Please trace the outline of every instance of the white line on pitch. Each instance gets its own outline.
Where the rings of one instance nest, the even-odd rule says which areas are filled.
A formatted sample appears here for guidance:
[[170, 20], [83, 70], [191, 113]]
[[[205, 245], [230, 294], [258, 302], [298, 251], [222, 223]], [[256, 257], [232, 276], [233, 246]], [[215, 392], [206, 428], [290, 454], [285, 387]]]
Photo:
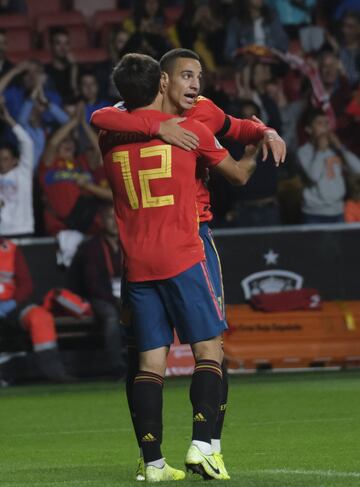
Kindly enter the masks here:
[[360, 472], [341, 472], [330, 470], [311, 470], [289, 469], [265, 469], [261, 470], [256, 470], [247, 472], [250, 474], [269, 474], [274, 475], [278, 474], [314, 476], [328, 477], [351, 478], [360, 478]]
[[80, 430], [58, 431], [38, 431], [26, 432], [14, 434], [4, 434], [0, 435], [0, 438], [4, 439], [10, 437], [38, 436], [49, 435], [61, 435], [84, 434], [110, 433], [125, 432], [132, 431], [132, 428], [128, 427], [129, 428], [114, 428], [108, 429], [86, 430]]
[[342, 417], [340, 418], [333, 418], [303, 419], [297, 419], [281, 420], [277, 420], [250, 422], [246, 424], [248, 424], [253, 426], [271, 424], [275, 424], [298, 423], [319, 423], [336, 422], [340, 422], [357, 420], [359, 418], [351, 417]]

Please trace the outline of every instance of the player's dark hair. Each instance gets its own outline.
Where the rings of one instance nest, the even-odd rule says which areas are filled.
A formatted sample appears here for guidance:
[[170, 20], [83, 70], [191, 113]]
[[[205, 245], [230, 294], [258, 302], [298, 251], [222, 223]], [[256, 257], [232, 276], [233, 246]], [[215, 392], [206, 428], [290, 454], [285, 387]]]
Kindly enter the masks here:
[[128, 110], [132, 110], [141, 107], [149, 106], [155, 99], [159, 91], [161, 72], [159, 63], [150, 56], [144, 54], [130, 53], [125, 55], [115, 67], [112, 76], [114, 83]]
[[160, 60], [160, 66], [161, 70], [167, 73], [171, 72], [177, 59], [181, 58], [188, 59], [192, 59], [196, 60], [200, 62], [200, 56], [195, 52], [191, 50], [182, 48], [177, 48], [171, 50], [164, 54]]
[[13, 144], [8, 142], [1, 142], [0, 145], [0, 150], [8, 150], [12, 155], [14, 157], [18, 159], [20, 155], [19, 152], [18, 148]]

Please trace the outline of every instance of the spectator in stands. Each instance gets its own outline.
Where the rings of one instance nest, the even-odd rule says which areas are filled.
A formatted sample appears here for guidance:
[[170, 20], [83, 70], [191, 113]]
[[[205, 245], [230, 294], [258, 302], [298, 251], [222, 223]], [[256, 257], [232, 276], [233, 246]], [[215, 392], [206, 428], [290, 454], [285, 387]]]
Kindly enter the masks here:
[[50, 380], [58, 382], [67, 382], [72, 379], [66, 372], [59, 356], [57, 348], [57, 339], [54, 320], [53, 316], [41, 306], [33, 305], [29, 300], [32, 293], [32, 281], [28, 266], [20, 248], [10, 240], [0, 239], [0, 332], [5, 338], [13, 333], [17, 329], [24, 329], [30, 336], [33, 348], [41, 373]]
[[288, 41], [287, 36], [280, 22], [276, 12], [265, 4], [264, 0], [243, 0], [245, 1], [235, 3], [235, 16], [231, 18], [227, 25], [226, 31], [225, 52], [225, 56], [229, 61], [233, 61], [237, 55], [238, 49], [252, 44], [269, 47], [273, 47], [283, 51], [287, 51]]
[[91, 116], [94, 111], [109, 105], [109, 101], [104, 99], [99, 98], [99, 85], [96, 77], [94, 73], [90, 71], [85, 72], [81, 73], [79, 81], [79, 93], [81, 98], [85, 104], [85, 118], [89, 124]]
[[338, 54], [344, 67], [347, 78], [352, 86], [356, 85], [360, 78], [360, 12], [347, 12], [342, 19], [341, 24], [341, 37], [338, 41], [335, 37], [328, 35], [328, 40], [330, 43], [336, 54]]
[[266, 89], [267, 83], [271, 80], [272, 76], [271, 67], [269, 63], [263, 61], [259, 58], [255, 58], [253, 63], [245, 66], [236, 72], [236, 80], [238, 92], [238, 97], [241, 99], [250, 99], [257, 105], [260, 107], [261, 118], [263, 122], [272, 127], [277, 131], [281, 133], [281, 119], [278, 107], [272, 98], [267, 94]]
[[84, 296], [91, 304], [93, 311], [104, 331], [105, 339], [105, 345], [110, 366], [114, 376], [119, 377], [123, 375], [125, 371], [124, 349], [123, 330], [120, 317], [121, 309], [121, 293], [122, 259], [117, 227], [114, 214], [113, 204], [111, 202], [102, 206], [100, 214], [102, 230], [100, 234], [82, 244], [74, 260], [71, 270], [81, 276], [81, 282]]
[[120, 60], [123, 55], [129, 50], [127, 48], [130, 37], [130, 33], [121, 26], [113, 29], [110, 33], [110, 37], [108, 45], [109, 56], [108, 60], [98, 64], [96, 67], [96, 74], [99, 84], [100, 97], [109, 98], [115, 102], [119, 100], [119, 94], [112, 80], [111, 74], [114, 67]]
[[302, 26], [311, 22], [312, 10], [316, 5], [316, 0], [273, 0], [269, 3], [276, 9], [279, 17], [282, 24], [287, 27], [298, 28]]
[[19, 149], [6, 142], [1, 143], [0, 148], [0, 202], [1, 208], [0, 235], [5, 236], [15, 236], [19, 237], [33, 234], [34, 230], [34, 221], [32, 197], [32, 180], [34, 160], [34, 146], [31, 138], [23, 128], [18, 124], [14, 120], [9, 113], [3, 99], [0, 102], [0, 117], [2, 121], [8, 125], [18, 141]]
[[151, 55], [158, 60], [171, 46], [166, 36], [166, 19], [164, 11], [164, 2], [161, 0], [137, 0], [134, 5], [133, 16], [124, 20], [123, 25], [126, 30], [132, 35], [129, 41], [129, 51], [145, 53]]
[[7, 59], [6, 52], [7, 45], [6, 40], [6, 33], [4, 29], [0, 29], [0, 78], [10, 70], [13, 66], [13, 64]]
[[329, 97], [331, 106], [335, 116], [336, 128], [336, 132], [342, 142], [351, 151], [360, 156], [359, 135], [359, 124], [350, 116], [346, 112], [346, 108], [352, 100], [352, 91], [348, 80], [345, 75], [344, 68], [338, 56], [334, 53], [330, 51], [326, 51], [320, 54], [319, 61], [319, 68], [320, 76], [324, 86], [325, 94]]
[[55, 103], [48, 100], [44, 90], [45, 77], [41, 76], [38, 81], [31, 94], [24, 102], [19, 114], [19, 122], [31, 137], [34, 143], [34, 168], [36, 169], [40, 163], [40, 159], [44, 151], [46, 142], [46, 138], [50, 130], [50, 126], [49, 122], [54, 122], [58, 125], [66, 124], [69, 120], [67, 113]]
[[348, 177], [349, 197], [346, 201], [345, 206], [345, 221], [349, 223], [356, 222], [360, 222], [360, 175], [352, 175]]
[[351, 96], [351, 91], [348, 79], [347, 79], [342, 65], [338, 56], [334, 53], [330, 51], [325, 51], [320, 54], [318, 59], [320, 76], [326, 93], [330, 99], [330, 102], [335, 113], [338, 123], [341, 123], [339, 119], [342, 115], [346, 106], [350, 100]]
[[[360, 5], [358, 0], [341, 0], [337, 2], [335, 13], [335, 18], [336, 20], [340, 20], [347, 11], [356, 12], [360, 13]], [[333, 0], [330, 3], [334, 4]]]
[[346, 190], [344, 172], [347, 171], [351, 174], [360, 174], [360, 159], [341, 144], [335, 133], [330, 130], [328, 118], [320, 110], [309, 112], [306, 123], [306, 130], [309, 136], [309, 142], [299, 148], [298, 153], [299, 162], [304, 175], [305, 187], [303, 193], [303, 202], [302, 209], [304, 224], [344, 222], [344, 201]]
[[[97, 175], [95, 170], [91, 169], [88, 158], [84, 155], [77, 155], [77, 143], [74, 131], [80, 126], [90, 142], [92, 153], [99, 165], [101, 160], [96, 135], [85, 120], [84, 106], [82, 102], [78, 105], [75, 113], [66, 124], [59, 128], [48, 140], [40, 169], [40, 180], [44, 197], [44, 221], [47, 234], [54, 235], [65, 229], [74, 229], [86, 233], [96, 231], [96, 216], [101, 199], [109, 199], [110, 190], [97, 185]], [[91, 192], [82, 188], [86, 186], [89, 190], [91, 186]], [[96, 197], [92, 195], [97, 191]]]
[[224, 44], [224, 24], [222, 16], [222, 9], [220, 1], [186, 0], [183, 12], [176, 24], [170, 31], [169, 35], [175, 47], [182, 47], [196, 51], [201, 56], [203, 63], [210, 72], [215, 71], [216, 65], [220, 65], [224, 64], [223, 54]]
[[[259, 154], [256, 169], [249, 181], [244, 187], [238, 188], [233, 187], [229, 188], [231, 195], [231, 207], [226, 216], [227, 223], [233, 226], [247, 227], [262, 226], [280, 225], [281, 223], [279, 208], [276, 194], [277, 190], [278, 172], [278, 168], [273, 164], [264, 164], [262, 161], [262, 155]], [[243, 119], [250, 119], [254, 116], [259, 117], [260, 113], [260, 107], [250, 100], [246, 100], [233, 105], [233, 115]], [[243, 146], [237, 143], [227, 146], [233, 156], [238, 158], [243, 155]], [[226, 146], [228, 145], [223, 141]]]
[[71, 52], [70, 41], [68, 31], [64, 28], [57, 27], [51, 30], [50, 35], [50, 48], [52, 56], [52, 61], [47, 67], [47, 73], [55, 88], [64, 99], [67, 97], [78, 94], [77, 80], [78, 78], [78, 66]]
[[[26, 99], [28, 99], [39, 84], [40, 83], [45, 83], [44, 72], [44, 68], [39, 62], [33, 61], [26, 61], [16, 65], [5, 74], [0, 80], [0, 93], [3, 93], [10, 113], [16, 121], [18, 120], [19, 114]], [[57, 105], [61, 105], [61, 99], [58, 93], [52, 89], [46, 84], [44, 87], [44, 92], [47, 99], [51, 102]], [[46, 114], [49, 121], [52, 119], [51, 114]]]
[[280, 115], [281, 125], [280, 132], [286, 143], [287, 151], [287, 163], [289, 157], [294, 155], [298, 147], [298, 139], [297, 128], [305, 103], [303, 99], [293, 101], [289, 101], [285, 93], [282, 80], [281, 78], [273, 77], [266, 82], [265, 89], [266, 94], [275, 102]]

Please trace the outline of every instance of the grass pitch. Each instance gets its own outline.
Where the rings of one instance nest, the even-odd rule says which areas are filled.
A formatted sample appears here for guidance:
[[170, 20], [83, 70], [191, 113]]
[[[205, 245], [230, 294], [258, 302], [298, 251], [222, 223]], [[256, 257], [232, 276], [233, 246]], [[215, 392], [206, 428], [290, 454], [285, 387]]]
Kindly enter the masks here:
[[[225, 485], [245, 487], [355, 487], [360, 485], [360, 372], [328, 373], [319, 373], [231, 377], [229, 406], [223, 436], [223, 453], [231, 478]], [[0, 487], [7, 487], [61, 487], [123, 487], [139, 484], [132, 480], [137, 458], [137, 451], [128, 415], [123, 384], [96, 383], [65, 386], [24, 386], [0, 390]], [[171, 465], [181, 468], [189, 442], [191, 430], [191, 412], [187, 389], [190, 379], [167, 379], [165, 390], [165, 433], [163, 451]], [[185, 487], [204, 481], [188, 474], [187, 479], [179, 484]], [[224, 484], [213, 480], [212, 486]]]

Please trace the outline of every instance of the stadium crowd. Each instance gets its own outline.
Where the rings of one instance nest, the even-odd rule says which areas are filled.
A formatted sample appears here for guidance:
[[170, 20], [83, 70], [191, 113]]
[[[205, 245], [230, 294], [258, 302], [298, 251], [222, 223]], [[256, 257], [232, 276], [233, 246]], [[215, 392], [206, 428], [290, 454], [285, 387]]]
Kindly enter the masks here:
[[[209, 180], [215, 215], [213, 226], [258, 226], [282, 224], [360, 221], [360, 147], [357, 136], [360, 126], [360, 2], [348, 0], [334, 1], [319, 0], [167, 1], [153, 0], [106, 2], [101, 6], [110, 10], [96, 11], [97, 2], [65, 1], [48, 2], [55, 12], [36, 12], [41, 2], [1, 1], [0, 14], [0, 109], [1, 125], [0, 158], [0, 191], [1, 211], [0, 236], [56, 235], [62, 229], [74, 229], [94, 235], [99, 229], [99, 207], [112, 197], [103, 172], [95, 133], [88, 122], [94, 110], [119, 102], [115, 87], [109, 79], [114, 66], [126, 52], [146, 53], [158, 59], [172, 47], [191, 48], [201, 55], [204, 70], [202, 95], [209, 97], [228, 114], [242, 118], [250, 118], [255, 115], [282, 135], [288, 146], [287, 162], [279, 170], [272, 165], [259, 163], [255, 174], [245, 187], [232, 189], [223, 179], [213, 175]], [[244, 149], [239, 143], [221, 142], [238, 158]]]

